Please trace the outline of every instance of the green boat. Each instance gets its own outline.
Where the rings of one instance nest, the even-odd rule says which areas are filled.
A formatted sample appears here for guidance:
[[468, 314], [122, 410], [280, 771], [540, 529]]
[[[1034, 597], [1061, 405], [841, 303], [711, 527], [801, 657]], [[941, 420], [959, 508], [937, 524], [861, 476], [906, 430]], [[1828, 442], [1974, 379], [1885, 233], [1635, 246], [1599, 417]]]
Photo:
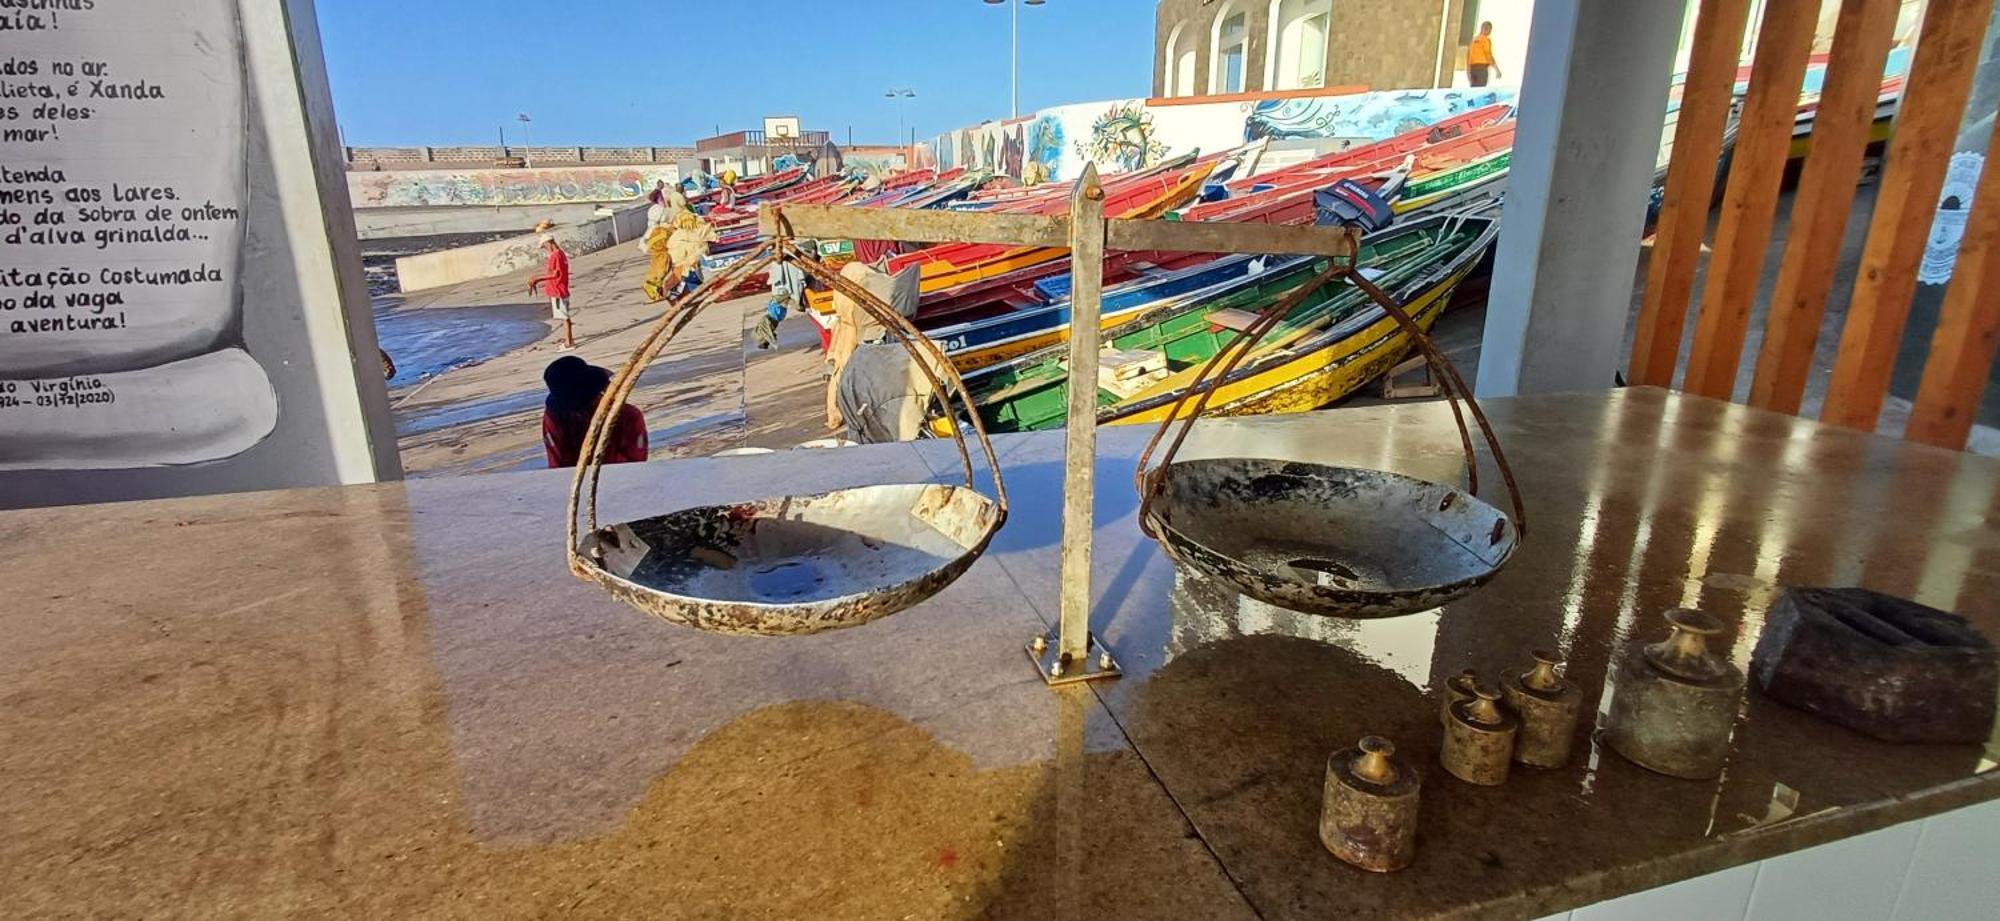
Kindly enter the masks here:
[[[1274, 257], [1263, 272], [1173, 300], [1103, 334], [1107, 371], [1100, 374], [1098, 419], [1102, 422], [1158, 422], [1171, 411], [1173, 402], [1213, 354], [1235, 340], [1255, 315], [1325, 269], [1327, 260], [1311, 257]], [[1406, 334], [1355, 286], [1336, 281], [1291, 311], [1219, 389], [1208, 411], [1213, 414], [1308, 411], [1340, 399], [1394, 364], [1411, 346]], [[1452, 290], [1482, 257], [1494, 238], [1498, 216], [1491, 212], [1432, 216], [1382, 230], [1364, 239], [1359, 262], [1365, 275], [1403, 302], [1420, 326], [1427, 328], [1443, 310]], [[1048, 347], [968, 375], [965, 381], [989, 431], [1019, 431], [1061, 428], [1066, 420], [1067, 345]]]

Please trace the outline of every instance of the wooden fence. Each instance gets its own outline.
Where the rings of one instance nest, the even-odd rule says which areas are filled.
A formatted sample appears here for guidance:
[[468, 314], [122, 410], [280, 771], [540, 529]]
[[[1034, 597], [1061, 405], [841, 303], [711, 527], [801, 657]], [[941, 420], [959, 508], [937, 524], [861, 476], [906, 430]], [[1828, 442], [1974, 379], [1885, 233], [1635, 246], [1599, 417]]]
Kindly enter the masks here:
[[[1765, 5], [1728, 171], [1708, 271], [1698, 301], [1691, 306], [1750, 4], [1749, 0], [1702, 0], [1629, 370], [1632, 383], [1673, 387], [1688, 311], [1697, 311], [1682, 389], [1726, 401], [1735, 391], [1786, 167], [1820, 0], [1770, 0]], [[1872, 217], [1820, 420], [1865, 431], [1876, 429], [1915, 292], [1918, 271], [1980, 54], [1992, 0], [1930, 0], [1882, 168]], [[1842, 0], [1807, 156], [1799, 174], [1787, 234], [1749, 390], [1750, 405], [1797, 415], [1801, 408], [1870, 134], [1899, 7], [1898, 0]], [[1982, 398], [2000, 334], [2000, 288], [1986, 283], [2000, 272], [2000, 170], [1988, 168], [1982, 177], [1906, 431], [1909, 440], [1962, 449]]]

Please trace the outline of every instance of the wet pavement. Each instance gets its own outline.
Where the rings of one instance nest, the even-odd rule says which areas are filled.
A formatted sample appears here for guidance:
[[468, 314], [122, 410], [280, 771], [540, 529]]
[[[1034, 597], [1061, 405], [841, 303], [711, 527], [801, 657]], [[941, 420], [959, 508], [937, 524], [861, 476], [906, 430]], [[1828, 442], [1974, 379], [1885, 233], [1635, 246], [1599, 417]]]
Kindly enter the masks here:
[[[1310, 617], [1256, 603], [1174, 567], [1136, 528], [1131, 464], [1149, 429], [1109, 426], [1099, 446], [1093, 625], [1118, 655], [1124, 678], [1057, 692], [1044, 687], [1021, 648], [1056, 617], [1062, 435], [998, 438], [1013, 514], [983, 559], [930, 602], [857, 629], [784, 639], [714, 636], [658, 623], [567, 575], [559, 545], [568, 475], [551, 471], [0, 514], [0, 581], [37, 587], [8, 610], [10, 668], [0, 672], [1, 887], [23, 915], [911, 917], [1533, 917], [2000, 797], [2000, 744], [1888, 746], [1749, 693], [1720, 780], [1686, 782], [1650, 773], [1601, 748], [1595, 732], [1613, 663], [1660, 635], [1666, 608], [1698, 605], [1728, 625], [1720, 650], [1741, 666], [1782, 586], [1854, 583], [1963, 613], [1998, 636], [2000, 463], [1644, 388], [1610, 393], [1489, 401], [1528, 503], [1522, 549], [1490, 585], [1439, 610], [1369, 623]], [[1557, 648], [1586, 697], [1573, 762], [1489, 788], [1460, 784], [1437, 770], [1437, 684], [1463, 667], [1497, 672], [1542, 646]], [[952, 447], [935, 442], [607, 467], [600, 513], [611, 522], [714, 502], [958, 476]], [[1382, 468], [1445, 483], [1459, 475], [1457, 437], [1443, 408], [1428, 403], [1203, 423], [1183, 456], [1255, 455]], [[1386, 735], [1425, 773], [1416, 864], [1388, 876], [1356, 872], [1325, 853], [1314, 834], [1326, 756], [1368, 732]], [[1989, 850], [1947, 851], [1957, 878], [2000, 901]], [[121, 563], [74, 585], [76, 546]], [[1903, 917], [1946, 917], [1918, 886]], [[1792, 815], [1772, 808], [1786, 789], [1799, 796]]]
[[374, 314], [379, 346], [393, 357], [397, 374], [387, 382], [392, 389], [411, 386], [451, 369], [467, 367], [532, 344], [547, 334], [546, 309], [535, 305], [511, 305], [505, 306], [438, 309], [377, 309]]
[[[405, 373], [403, 353], [391, 348], [399, 372], [390, 393], [405, 472], [412, 477], [522, 469], [541, 461], [542, 370], [558, 356], [557, 331], [544, 302], [525, 291], [531, 271], [388, 299], [397, 307], [384, 317], [399, 341], [410, 344], [423, 367], [448, 366], [430, 378]], [[653, 458], [699, 456], [741, 447], [787, 448], [825, 435], [822, 357], [810, 320], [795, 315], [782, 325], [779, 349], [757, 350], [748, 332], [766, 303], [760, 294], [715, 304], [698, 315], [643, 373], [630, 402], [646, 416]], [[662, 306], [645, 304], [639, 285], [646, 261], [627, 245], [572, 259], [577, 356], [614, 371], [624, 364], [658, 317]]]

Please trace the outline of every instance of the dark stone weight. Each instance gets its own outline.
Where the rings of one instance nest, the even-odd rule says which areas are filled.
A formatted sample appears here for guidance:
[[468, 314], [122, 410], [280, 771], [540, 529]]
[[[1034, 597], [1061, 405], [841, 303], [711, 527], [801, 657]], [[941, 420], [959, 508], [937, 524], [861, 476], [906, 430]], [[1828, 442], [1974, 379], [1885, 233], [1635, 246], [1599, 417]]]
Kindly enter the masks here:
[[1752, 678], [1765, 695], [1879, 739], [1895, 742], [1984, 743], [1994, 728], [2000, 668], [1994, 645], [1962, 617], [1898, 598], [1859, 588], [1788, 588], [1770, 614], [1751, 661]]

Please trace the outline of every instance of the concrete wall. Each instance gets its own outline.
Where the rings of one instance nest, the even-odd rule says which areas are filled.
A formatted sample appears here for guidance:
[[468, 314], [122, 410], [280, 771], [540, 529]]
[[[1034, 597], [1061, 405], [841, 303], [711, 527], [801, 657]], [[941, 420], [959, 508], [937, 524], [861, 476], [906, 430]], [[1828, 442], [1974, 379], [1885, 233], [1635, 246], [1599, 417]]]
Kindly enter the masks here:
[[[537, 234], [531, 234], [470, 246], [399, 258], [396, 263], [402, 291], [416, 291], [475, 279], [500, 276], [543, 264], [546, 258]], [[611, 216], [559, 227], [554, 232], [558, 241], [571, 256], [586, 254], [637, 240], [646, 229], [646, 207], [628, 207]]]
[[345, 174], [349, 195], [357, 208], [457, 205], [506, 205], [628, 201], [643, 196], [656, 181], [679, 182], [680, 174], [674, 163], [643, 166], [574, 167], [557, 169], [479, 169], [352, 172]]
[[353, 214], [358, 238], [365, 241], [409, 237], [527, 231], [544, 219], [561, 224], [573, 224], [594, 220], [601, 205], [590, 203], [480, 207], [456, 206], [356, 209]]

